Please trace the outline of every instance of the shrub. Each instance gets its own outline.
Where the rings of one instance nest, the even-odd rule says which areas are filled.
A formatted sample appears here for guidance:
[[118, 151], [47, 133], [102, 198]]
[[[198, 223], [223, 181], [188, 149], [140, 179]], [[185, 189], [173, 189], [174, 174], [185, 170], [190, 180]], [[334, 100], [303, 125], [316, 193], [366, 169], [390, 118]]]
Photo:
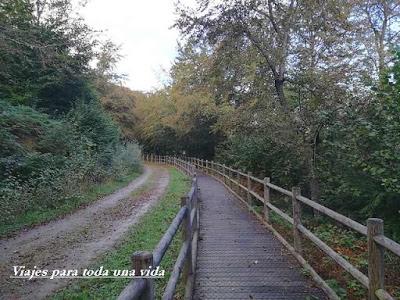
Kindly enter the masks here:
[[2, 116], [0, 123], [0, 165], [0, 201], [3, 208], [0, 212], [0, 217], [3, 224], [10, 224], [19, 216], [29, 211], [58, 207], [70, 201], [76, 201], [89, 186], [114, 178], [125, 175], [130, 172], [140, 169], [140, 149], [136, 143], [121, 144], [118, 128], [95, 101], [79, 104], [63, 119], [55, 120], [47, 115], [25, 106], [13, 106], [0, 100], [0, 112]]

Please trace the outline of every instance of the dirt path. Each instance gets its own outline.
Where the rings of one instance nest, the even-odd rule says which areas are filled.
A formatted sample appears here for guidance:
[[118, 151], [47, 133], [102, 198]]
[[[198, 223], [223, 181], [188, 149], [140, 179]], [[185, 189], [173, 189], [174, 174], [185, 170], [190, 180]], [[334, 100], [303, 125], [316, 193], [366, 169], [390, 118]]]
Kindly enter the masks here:
[[89, 265], [97, 257], [112, 247], [123, 235], [164, 193], [169, 181], [168, 170], [152, 166], [146, 166], [143, 174], [132, 182], [126, 187], [64, 218], [22, 233], [13, 238], [0, 240], [0, 271], [1, 275], [0, 288], [0, 299], [42, 299], [49, 295], [56, 290], [68, 284], [68, 279], [34, 279], [29, 281], [25, 279], [10, 279], [13, 274], [13, 266], [25, 266], [30, 269], [35, 266], [39, 269], [76, 269], [81, 270]]

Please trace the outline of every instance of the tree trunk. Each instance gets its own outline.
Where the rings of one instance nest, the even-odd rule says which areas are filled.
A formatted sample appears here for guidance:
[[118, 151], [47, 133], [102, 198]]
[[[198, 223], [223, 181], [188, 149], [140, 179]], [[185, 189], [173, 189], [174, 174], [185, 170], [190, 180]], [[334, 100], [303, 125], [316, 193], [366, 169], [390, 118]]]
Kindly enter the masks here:
[[280, 78], [275, 78], [275, 87], [280, 104], [283, 110], [286, 115], [289, 115], [289, 110], [288, 106], [284, 92], [284, 79]]
[[[314, 136], [313, 141], [311, 145], [311, 149], [310, 170], [310, 186], [311, 200], [315, 202], [319, 203], [320, 199], [320, 182], [317, 173], [316, 159], [318, 140], [319, 131], [318, 129], [316, 133]], [[315, 218], [319, 218], [320, 214], [318, 210], [314, 209], [313, 208], [313, 213]]]
[[[312, 176], [310, 182], [311, 200], [318, 203], [320, 199], [320, 185], [319, 180], [315, 174], [313, 175]], [[320, 212], [314, 209], [313, 208], [313, 213], [315, 218], [319, 218], [320, 216]]]

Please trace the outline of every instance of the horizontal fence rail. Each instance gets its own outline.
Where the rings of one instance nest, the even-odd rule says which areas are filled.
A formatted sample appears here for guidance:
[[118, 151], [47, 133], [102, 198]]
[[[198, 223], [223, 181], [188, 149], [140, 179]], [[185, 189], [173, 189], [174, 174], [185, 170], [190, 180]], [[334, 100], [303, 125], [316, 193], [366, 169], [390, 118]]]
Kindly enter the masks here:
[[[181, 208], [160, 240], [153, 252], [143, 251], [137, 251], [131, 256], [133, 268], [136, 274], [140, 274], [140, 270], [144, 270], [150, 267], [154, 268], [160, 265], [164, 256], [180, 228], [183, 234], [182, 239], [182, 245], [177, 259], [162, 297], [163, 300], [172, 300], [180, 277], [185, 283], [185, 299], [191, 299], [192, 297], [195, 276], [194, 272], [196, 264], [199, 223], [199, 216], [198, 195], [197, 180], [195, 170], [195, 166], [189, 162], [179, 158], [165, 157], [150, 155], [143, 157], [146, 161], [162, 164], [166, 164], [176, 167], [192, 178], [192, 183], [191, 188], [187, 195], [181, 198]], [[138, 278], [131, 281], [120, 294], [118, 300], [155, 300], [155, 283], [153, 278]]]
[[[316, 280], [331, 299], [339, 299], [335, 292], [331, 289], [305, 260], [302, 255], [302, 238], [305, 237], [321, 250], [365, 287], [368, 291], [368, 300], [382, 300], [395, 299], [384, 289], [384, 251], [388, 250], [400, 257], [400, 244], [384, 236], [383, 229], [383, 220], [375, 218], [367, 219], [367, 226], [363, 225], [312, 200], [301, 195], [300, 189], [294, 186], [291, 191], [270, 183], [270, 178], [260, 179], [254, 176], [250, 172], [246, 173], [216, 162], [190, 157], [175, 157], [167, 156], [145, 155], [146, 160], [159, 163], [177, 164], [181, 167], [186, 161], [186, 172], [193, 172], [197, 169], [211, 175], [222, 183], [254, 212], [258, 217], [278, 238], [310, 273], [312, 277]], [[302, 204], [309, 207], [345, 226], [367, 237], [368, 253], [368, 277], [364, 274], [338, 253], [330, 247], [302, 224], [301, 211]], [[269, 220], [271, 210], [292, 225], [293, 235], [293, 247], [272, 227]], [[291, 198], [293, 218], [270, 202], [270, 194], [271, 190], [278, 192]], [[253, 198], [263, 203], [263, 212], [262, 216], [252, 208]], [[263, 185], [263, 195], [258, 194], [253, 187], [255, 182]]]

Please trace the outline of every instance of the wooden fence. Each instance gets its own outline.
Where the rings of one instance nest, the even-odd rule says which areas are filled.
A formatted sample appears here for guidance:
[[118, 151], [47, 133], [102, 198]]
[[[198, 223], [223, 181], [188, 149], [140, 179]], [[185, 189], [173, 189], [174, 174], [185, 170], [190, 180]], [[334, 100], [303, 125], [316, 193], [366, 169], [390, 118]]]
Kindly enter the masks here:
[[[212, 176], [221, 182], [247, 206], [275, 235], [282, 242], [327, 294], [332, 299], [340, 299], [336, 294], [306, 261], [302, 255], [302, 237], [307, 238], [366, 288], [368, 289], [368, 300], [385, 300], [394, 299], [384, 288], [384, 251], [388, 250], [400, 257], [400, 244], [384, 236], [383, 229], [383, 220], [375, 218], [368, 219], [366, 226], [317, 203], [301, 195], [300, 187], [293, 187], [290, 191], [270, 183], [270, 178], [259, 179], [253, 176], [250, 172], [246, 173], [216, 162], [195, 158], [184, 157], [178, 160], [190, 163], [190, 168], [194, 167]], [[306, 205], [351, 229], [367, 237], [368, 253], [368, 277], [310, 231], [302, 224], [301, 205]], [[293, 247], [272, 227], [270, 221], [270, 214], [271, 210], [277, 214], [293, 226]], [[291, 198], [292, 203], [293, 218], [269, 202], [271, 189]], [[163, 156], [145, 155], [147, 160], [155, 162], [170, 162], [178, 159], [170, 156]], [[263, 214], [261, 215], [254, 210], [252, 205], [253, 198], [263, 203]], [[254, 191], [254, 183], [263, 184], [263, 197]], [[239, 195], [244, 192], [245, 196]]]
[[[192, 177], [192, 183], [191, 188], [187, 196], [181, 198], [181, 208], [157, 245], [153, 252], [143, 251], [134, 252], [132, 256], [132, 264], [136, 274], [140, 275], [140, 271], [159, 266], [164, 256], [180, 227], [183, 233], [182, 238], [182, 245], [178, 256], [166, 287], [162, 297], [163, 300], [173, 300], [180, 275], [182, 274], [181, 279], [185, 281], [185, 299], [191, 299], [193, 290], [197, 252], [197, 247], [199, 223], [198, 194], [197, 182], [195, 168], [192, 164], [187, 161], [176, 158], [157, 157], [157, 159], [151, 157], [152, 161], [157, 163], [168, 164], [181, 170], [187, 175]], [[148, 278], [137, 278], [133, 280], [125, 288], [117, 299], [124, 300], [132, 300], [136, 299], [145, 300], [151, 300], [155, 299], [155, 285], [154, 278], [146, 277]]]

